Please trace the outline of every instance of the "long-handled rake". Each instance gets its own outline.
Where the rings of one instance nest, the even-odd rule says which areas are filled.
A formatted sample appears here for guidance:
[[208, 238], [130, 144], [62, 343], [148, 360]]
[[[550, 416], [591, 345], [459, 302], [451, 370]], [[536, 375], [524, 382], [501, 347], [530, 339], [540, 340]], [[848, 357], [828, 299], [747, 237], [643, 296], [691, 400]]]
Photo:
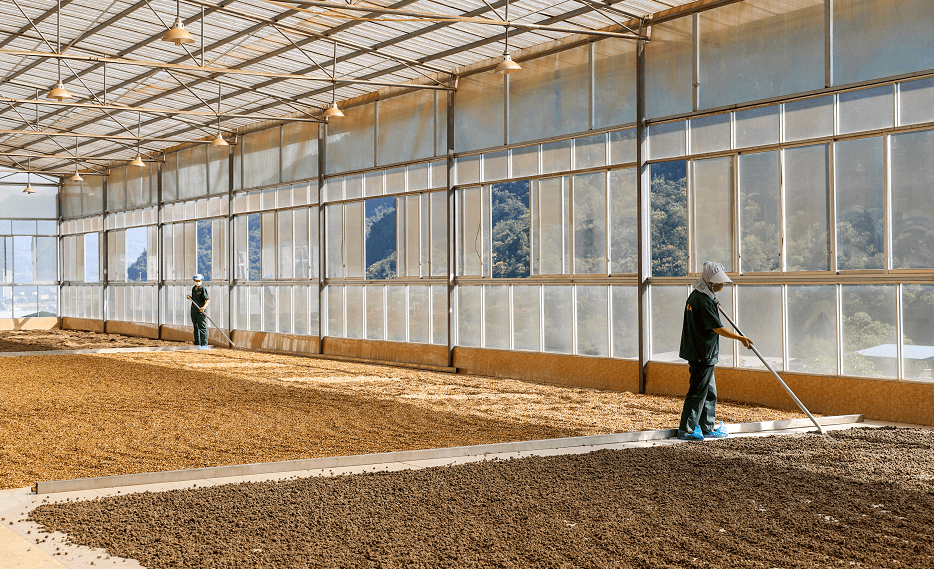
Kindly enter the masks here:
[[[758, 350], [754, 344], [750, 344], [750, 348], [765, 366], [774, 376], [795, 402], [798, 406], [810, 419], [817, 428], [820, 434], [826, 436], [825, 430], [792, 391]], [[721, 313], [727, 320], [738, 334], [745, 336], [739, 328], [725, 312], [718, 303], [718, 307]]]
[[[202, 312], [208, 320], [230, 343], [233, 347], [237, 347], [231, 339], [210, 317], [206, 312]], [[202, 307], [197, 304], [194, 299], [190, 299], [191, 303], [200, 310]]]

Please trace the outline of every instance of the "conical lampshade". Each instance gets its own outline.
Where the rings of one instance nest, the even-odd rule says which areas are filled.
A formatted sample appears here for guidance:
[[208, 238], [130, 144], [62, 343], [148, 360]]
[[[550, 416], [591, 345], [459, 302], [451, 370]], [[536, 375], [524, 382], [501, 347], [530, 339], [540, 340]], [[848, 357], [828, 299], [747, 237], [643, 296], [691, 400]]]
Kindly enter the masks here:
[[344, 113], [338, 108], [336, 102], [332, 102], [331, 106], [326, 109], [322, 115], [324, 118], [339, 117], [345, 117]]
[[140, 155], [139, 155], [133, 159], [129, 164], [133, 166], [140, 167], [145, 167], [145, 164], [142, 159]]
[[211, 145], [213, 147], [226, 147], [230, 145], [228, 143], [219, 133], [216, 138], [212, 140]]
[[50, 91], [47, 96], [47, 99], [55, 99], [60, 102], [64, 99], [71, 99], [73, 98], [69, 91], [66, 89], [61, 81], [59, 81], [55, 88]]
[[161, 39], [164, 41], [168, 41], [173, 43], [177, 46], [183, 43], [186, 44], [196, 43], [191, 34], [184, 28], [184, 25], [180, 17], [176, 17], [175, 23], [171, 29], [167, 31]]
[[37, 191], [30, 185], [27, 185], [25, 189], [24, 188], [23, 193], [29, 194], [33, 194]]
[[74, 175], [68, 179], [71, 181], [76, 182], [80, 182], [84, 181], [84, 180], [77, 171], [76, 171]]
[[517, 71], [523, 69], [516, 62], [511, 59], [510, 55], [504, 54], [502, 62], [495, 68], [494, 73], [497, 74], [508, 74], [514, 71]]

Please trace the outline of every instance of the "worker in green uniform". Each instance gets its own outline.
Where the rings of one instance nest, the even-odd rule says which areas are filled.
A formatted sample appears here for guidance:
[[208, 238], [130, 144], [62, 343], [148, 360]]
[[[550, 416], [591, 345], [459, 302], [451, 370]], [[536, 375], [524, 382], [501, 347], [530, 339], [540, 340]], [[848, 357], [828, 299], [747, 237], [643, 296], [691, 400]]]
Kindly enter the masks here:
[[186, 297], [192, 301], [190, 312], [192, 322], [194, 330], [194, 344], [200, 347], [198, 349], [208, 349], [207, 319], [205, 312], [210, 301], [206, 287], [202, 286], [203, 276], [199, 273], [193, 276], [194, 284], [191, 294]]
[[699, 441], [705, 438], [724, 438], [728, 436], [722, 422], [715, 424], [715, 414], [717, 397], [714, 373], [714, 367], [718, 360], [720, 336], [740, 341], [748, 349], [753, 343], [749, 338], [730, 331], [723, 327], [719, 317], [717, 293], [723, 289], [725, 283], [732, 282], [726, 274], [722, 263], [704, 262], [702, 276], [693, 283], [694, 289], [688, 299], [685, 308], [679, 356], [689, 362], [690, 384], [685, 399], [678, 432], [678, 439]]

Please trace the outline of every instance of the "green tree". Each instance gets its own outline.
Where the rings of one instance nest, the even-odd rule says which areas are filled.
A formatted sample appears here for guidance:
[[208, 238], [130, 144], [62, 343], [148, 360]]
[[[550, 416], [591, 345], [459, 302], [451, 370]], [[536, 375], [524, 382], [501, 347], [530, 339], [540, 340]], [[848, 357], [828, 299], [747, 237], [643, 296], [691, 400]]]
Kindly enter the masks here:
[[652, 165], [651, 198], [651, 230], [652, 272], [653, 276], [683, 276], [687, 274], [687, 219], [686, 196], [686, 161], [676, 161]]
[[502, 278], [522, 278], [530, 276], [530, 212], [529, 203], [530, 183], [526, 180], [516, 181], [493, 185], [491, 194], [492, 208], [491, 216], [492, 230], [492, 276]]
[[131, 282], [142, 282], [147, 281], [147, 264], [148, 258], [147, 251], [145, 248], [136, 260], [131, 265], [127, 267], [127, 280]]

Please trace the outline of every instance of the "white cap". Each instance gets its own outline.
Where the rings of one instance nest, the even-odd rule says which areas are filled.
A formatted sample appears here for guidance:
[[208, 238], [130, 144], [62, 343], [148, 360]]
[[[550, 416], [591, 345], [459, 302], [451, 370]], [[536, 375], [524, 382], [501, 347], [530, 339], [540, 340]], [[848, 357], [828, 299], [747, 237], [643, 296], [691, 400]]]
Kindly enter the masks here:
[[725, 272], [722, 264], [708, 261], [704, 263], [703, 278], [706, 282], [713, 283], [731, 283], [732, 281]]
[[193, 276], [193, 280], [198, 281], [203, 281], [203, 275], [199, 273]]

